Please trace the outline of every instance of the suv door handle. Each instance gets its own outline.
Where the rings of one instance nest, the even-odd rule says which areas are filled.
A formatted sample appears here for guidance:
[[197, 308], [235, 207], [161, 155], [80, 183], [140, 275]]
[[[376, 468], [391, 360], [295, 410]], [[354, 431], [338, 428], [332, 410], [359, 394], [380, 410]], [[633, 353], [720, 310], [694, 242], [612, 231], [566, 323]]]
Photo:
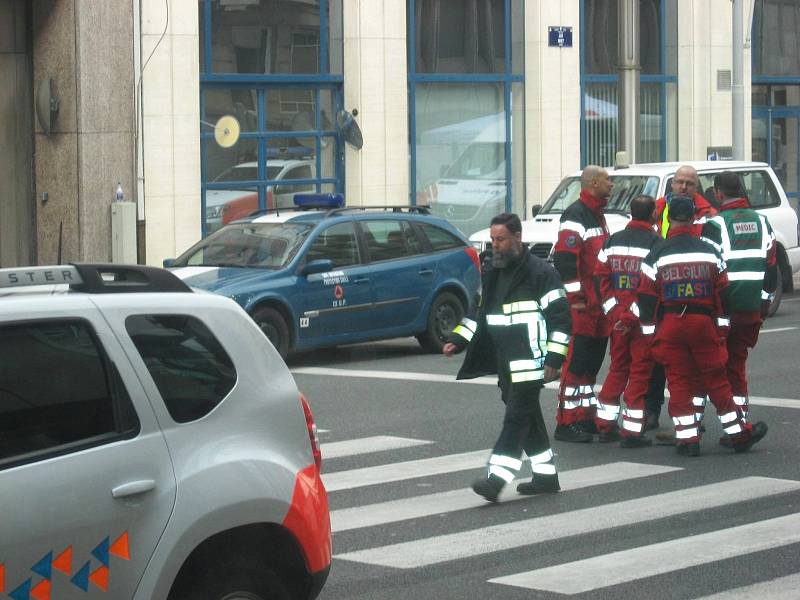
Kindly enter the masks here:
[[419, 270], [419, 275], [424, 276], [432, 275], [433, 274], [433, 270], [428, 268], [424, 268]]
[[112, 498], [121, 498], [148, 492], [156, 488], [156, 484], [154, 480], [141, 480], [139, 481], [134, 481], [122, 484], [112, 489]]

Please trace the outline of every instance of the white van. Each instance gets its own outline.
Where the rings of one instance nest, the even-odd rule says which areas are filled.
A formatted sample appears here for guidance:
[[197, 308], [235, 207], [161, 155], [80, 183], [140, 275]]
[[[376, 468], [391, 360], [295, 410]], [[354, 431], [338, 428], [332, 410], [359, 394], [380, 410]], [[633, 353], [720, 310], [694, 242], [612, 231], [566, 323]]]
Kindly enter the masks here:
[[[693, 166], [698, 172], [701, 189], [713, 204], [713, 196], [709, 197], [715, 175], [726, 170], [737, 172], [744, 183], [751, 206], [767, 217], [777, 237], [779, 275], [782, 285], [778, 289], [770, 313], [774, 314], [780, 304], [782, 292], [793, 292], [793, 274], [800, 269], [800, 233], [797, 215], [790, 205], [784, 190], [772, 169], [765, 163], [741, 161], [692, 161], [686, 162], [638, 164], [623, 168], [609, 168], [608, 172], [615, 185], [605, 211], [607, 223], [611, 233], [621, 230], [629, 220], [629, 205], [632, 198], [640, 194], [647, 194], [659, 199], [671, 188], [671, 181], [677, 169], [683, 165]], [[560, 215], [569, 205], [578, 200], [580, 191], [580, 170], [564, 178], [543, 206], [534, 206], [535, 216], [522, 222], [522, 241], [528, 244], [534, 254], [543, 258], [549, 257], [558, 234]], [[470, 239], [480, 250], [490, 245], [489, 228], [473, 233]]]

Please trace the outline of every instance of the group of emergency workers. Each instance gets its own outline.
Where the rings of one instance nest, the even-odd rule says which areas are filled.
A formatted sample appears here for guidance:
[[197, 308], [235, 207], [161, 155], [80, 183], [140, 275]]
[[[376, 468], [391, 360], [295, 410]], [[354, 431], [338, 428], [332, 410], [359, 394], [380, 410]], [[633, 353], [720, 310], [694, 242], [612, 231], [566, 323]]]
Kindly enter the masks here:
[[[679, 455], [698, 456], [706, 398], [714, 405], [724, 433], [719, 443], [744, 453], [767, 434], [767, 424], [748, 422], [748, 388], [745, 366], [749, 348], [754, 347], [778, 282], [775, 237], [766, 218], [751, 208], [737, 173], [726, 171], [716, 176], [713, 189], [718, 211], [699, 193], [697, 173], [690, 165], [679, 168], [672, 181], [672, 192], [657, 200], [644, 194], [631, 200], [631, 220], [625, 229], [610, 236], [603, 212], [614, 185], [604, 168], [591, 165], [582, 170], [580, 198], [562, 213], [552, 266], [533, 256], [521, 242], [521, 223], [515, 214], [501, 214], [491, 221], [492, 257], [484, 272], [481, 305], [456, 328], [443, 351], [446, 356], [468, 350], [458, 379], [496, 373], [506, 408], [502, 431], [489, 460], [486, 475], [473, 482], [473, 491], [494, 502], [505, 485], [513, 481], [527, 454], [534, 478], [517, 486], [519, 494], [558, 492], [560, 486], [539, 404], [539, 391], [546, 382], [560, 378], [554, 439], [569, 442], [618, 442], [623, 449], [652, 446], [644, 431], [657, 428], [665, 378], [670, 392], [668, 408], [675, 432], [660, 432], [659, 440], [673, 442]], [[593, 389], [610, 340], [609, 374], [597, 396]]]

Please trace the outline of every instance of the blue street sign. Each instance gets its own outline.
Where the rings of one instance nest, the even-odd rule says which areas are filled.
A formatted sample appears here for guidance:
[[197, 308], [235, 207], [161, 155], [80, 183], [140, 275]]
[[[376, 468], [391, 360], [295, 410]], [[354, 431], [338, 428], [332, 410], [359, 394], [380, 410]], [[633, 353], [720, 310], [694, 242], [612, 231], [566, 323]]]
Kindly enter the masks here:
[[572, 27], [550, 26], [548, 30], [548, 45], [551, 47], [572, 47]]

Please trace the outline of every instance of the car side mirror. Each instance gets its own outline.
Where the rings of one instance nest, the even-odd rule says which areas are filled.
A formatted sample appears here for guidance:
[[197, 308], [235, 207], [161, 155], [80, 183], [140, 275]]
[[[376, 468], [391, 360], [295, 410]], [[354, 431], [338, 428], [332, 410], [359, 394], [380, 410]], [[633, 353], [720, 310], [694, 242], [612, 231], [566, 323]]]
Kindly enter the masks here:
[[169, 268], [174, 266], [175, 260], [174, 258], [168, 258], [163, 260], [163, 267], [165, 268]]
[[539, 212], [541, 211], [542, 207], [542, 205], [538, 204], [531, 206], [531, 216], [532, 218], [536, 217]]
[[300, 271], [301, 275], [307, 275], [331, 271], [333, 268], [333, 262], [329, 259], [317, 259], [309, 262], [302, 267]]

